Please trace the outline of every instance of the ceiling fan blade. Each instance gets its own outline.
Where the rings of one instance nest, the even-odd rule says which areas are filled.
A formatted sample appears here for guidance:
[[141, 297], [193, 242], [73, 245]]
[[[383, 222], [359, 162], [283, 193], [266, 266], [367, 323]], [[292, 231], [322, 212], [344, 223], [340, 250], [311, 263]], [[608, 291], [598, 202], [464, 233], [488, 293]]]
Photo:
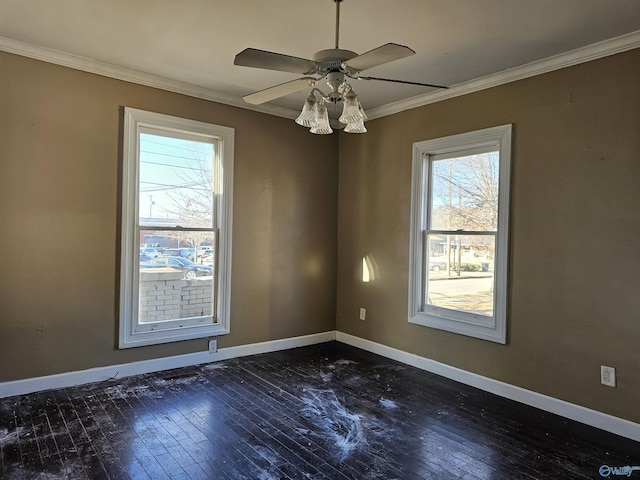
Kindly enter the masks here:
[[258, 68], [301, 74], [310, 74], [316, 69], [316, 63], [311, 60], [286, 55], [252, 48], [247, 48], [235, 56], [234, 65]]
[[360, 80], [370, 80], [390, 82], [397, 83], [413, 85], [429, 87], [443, 89], [447, 89], [450, 87], [432, 84], [401, 80], [381, 78], [377, 77], [363, 76], [358, 76], [356, 77], [351, 77]]
[[356, 71], [360, 71], [413, 55], [416, 53], [408, 47], [392, 43], [388, 43], [365, 53], [345, 61], [344, 64], [349, 68]]
[[317, 79], [310, 77], [303, 77], [298, 79], [271, 87], [242, 97], [245, 102], [255, 105], [258, 105], [269, 101], [304, 89], [313, 86], [317, 83]]

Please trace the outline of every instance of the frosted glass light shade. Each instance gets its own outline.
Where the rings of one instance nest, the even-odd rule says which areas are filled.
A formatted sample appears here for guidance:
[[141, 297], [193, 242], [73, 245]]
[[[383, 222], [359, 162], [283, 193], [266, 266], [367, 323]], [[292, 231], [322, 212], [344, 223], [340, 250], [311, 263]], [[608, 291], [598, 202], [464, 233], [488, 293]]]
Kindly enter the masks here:
[[362, 121], [348, 123], [344, 130], [347, 133], [365, 133], [368, 131], [367, 130], [364, 124], [364, 121], [360, 120]]
[[342, 115], [337, 119], [342, 123], [347, 124], [364, 120], [362, 114], [362, 110], [356, 94], [351, 90], [349, 90], [344, 97], [343, 100], [344, 103]]
[[312, 128], [318, 126], [318, 121], [317, 102], [314, 96], [310, 94], [305, 101], [301, 113], [295, 120], [296, 123], [300, 125], [308, 128]]
[[330, 134], [334, 131], [331, 128], [329, 121], [327, 107], [323, 104], [317, 105], [317, 125], [311, 128], [309, 132], [316, 134]]
[[347, 123], [347, 124], [344, 130], [347, 133], [366, 133], [367, 130], [363, 122], [368, 119], [368, 118], [362, 107], [358, 101], [358, 106], [361, 117], [360, 120]]

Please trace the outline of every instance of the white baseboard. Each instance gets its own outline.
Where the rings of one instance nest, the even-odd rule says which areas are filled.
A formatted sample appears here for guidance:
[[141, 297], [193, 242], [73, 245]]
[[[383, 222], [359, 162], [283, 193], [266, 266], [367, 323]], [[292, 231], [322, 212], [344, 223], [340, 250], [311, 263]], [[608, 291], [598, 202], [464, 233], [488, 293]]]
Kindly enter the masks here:
[[283, 350], [327, 342], [335, 340], [421, 369], [482, 390], [628, 438], [640, 442], [640, 424], [597, 411], [450, 366], [433, 360], [341, 332], [329, 331], [316, 334], [238, 346], [222, 348], [214, 353], [200, 352], [102, 367], [53, 375], [0, 383], [0, 398], [26, 394], [51, 389], [60, 388], [182, 367]]
[[121, 364], [26, 379], [0, 383], [0, 398], [26, 394], [46, 390], [60, 388], [153, 372], [246, 356], [277, 351], [316, 344], [335, 340], [335, 330], [321, 333], [264, 342], [231, 347], [221, 348], [215, 353], [210, 353], [206, 351]]
[[548, 396], [457, 368], [423, 357], [341, 332], [336, 332], [336, 340], [343, 343], [389, 358], [482, 390], [573, 420], [640, 442], [640, 424]]

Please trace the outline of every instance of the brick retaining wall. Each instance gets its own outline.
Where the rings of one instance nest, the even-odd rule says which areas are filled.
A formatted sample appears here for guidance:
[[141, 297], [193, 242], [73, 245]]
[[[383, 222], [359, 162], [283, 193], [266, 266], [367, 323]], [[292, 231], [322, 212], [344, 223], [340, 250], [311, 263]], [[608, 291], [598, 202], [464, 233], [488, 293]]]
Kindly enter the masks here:
[[206, 315], [212, 315], [213, 283], [212, 277], [201, 277], [190, 280], [185, 279], [183, 273], [170, 268], [140, 269], [139, 302], [139, 314], [140, 322], [151, 322]]

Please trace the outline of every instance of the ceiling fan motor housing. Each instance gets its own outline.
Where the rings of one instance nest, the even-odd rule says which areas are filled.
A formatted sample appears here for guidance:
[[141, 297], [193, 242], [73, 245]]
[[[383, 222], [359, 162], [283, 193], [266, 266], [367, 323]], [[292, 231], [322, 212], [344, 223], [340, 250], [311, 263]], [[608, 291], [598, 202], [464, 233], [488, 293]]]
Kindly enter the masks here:
[[325, 75], [330, 72], [343, 71], [342, 64], [346, 61], [359, 55], [351, 50], [335, 49], [328, 49], [326, 50], [322, 50], [315, 53], [312, 58], [318, 65], [317, 69], [317, 73]]

